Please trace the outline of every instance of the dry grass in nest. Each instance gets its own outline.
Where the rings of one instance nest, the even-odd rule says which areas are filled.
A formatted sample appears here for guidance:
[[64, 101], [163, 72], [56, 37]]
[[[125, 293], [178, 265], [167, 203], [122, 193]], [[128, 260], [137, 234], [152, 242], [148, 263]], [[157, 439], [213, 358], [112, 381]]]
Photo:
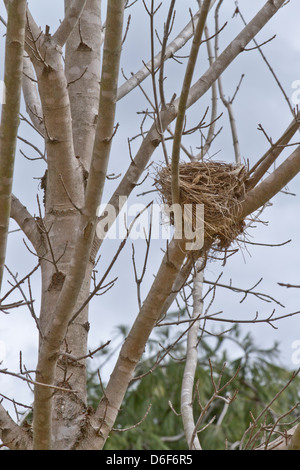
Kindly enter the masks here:
[[[214, 244], [216, 248], [228, 248], [231, 243], [243, 232], [244, 226], [244, 222], [237, 219], [237, 211], [240, 201], [245, 193], [245, 183], [247, 179], [247, 171], [245, 167], [221, 162], [203, 161], [204, 162], [181, 163], [179, 166], [180, 190], [181, 204], [182, 208], [185, 204], [192, 204], [193, 209], [198, 204], [204, 204], [204, 222], [205, 238], [210, 244]], [[171, 182], [171, 166], [163, 166], [157, 170], [154, 184], [160, 193], [163, 204], [172, 205]]]

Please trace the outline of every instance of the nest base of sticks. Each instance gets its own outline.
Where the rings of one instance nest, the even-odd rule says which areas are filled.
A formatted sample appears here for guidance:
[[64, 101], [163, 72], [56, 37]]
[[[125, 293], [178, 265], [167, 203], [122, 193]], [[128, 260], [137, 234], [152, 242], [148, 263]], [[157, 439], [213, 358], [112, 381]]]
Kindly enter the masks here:
[[[204, 242], [218, 250], [227, 249], [236, 238], [243, 233], [245, 226], [244, 220], [239, 220], [237, 216], [239, 206], [245, 194], [245, 184], [248, 178], [248, 173], [246, 168], [242, 165], [237, 166], [233, 164], [214, 161], [201, 161], [203, 162], [180, 163], [179, 168], [180, 198], [180, 204], [183, 211], [184, 205], [189, 204], [193, 206], [193, 227], [195, 223], [196, 204], [204, 204]], [[171, 177], [171, 165], [158, 168], [154, 179], [154, 183], [160, 194], [162, 202], [168, 206], [172, 206]], [[171, 216], [171, 223], [175, 223]]]

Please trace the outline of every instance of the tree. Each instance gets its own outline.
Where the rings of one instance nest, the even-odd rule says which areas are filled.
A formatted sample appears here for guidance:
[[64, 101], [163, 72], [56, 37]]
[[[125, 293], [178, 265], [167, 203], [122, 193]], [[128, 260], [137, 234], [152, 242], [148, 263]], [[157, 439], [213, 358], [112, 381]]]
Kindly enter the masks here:
[[[175, 0], [169, 2], [159, 53], [155, 55], [155, 22], [161, 6], [153, 0], [142, 2], [150, 24], [150, 61], [119, 86], [122, 57], [131, 20], [124, 21], [129, 7], [134, 11], [136, 2], [108, 0], [104, 23], [100, 0], [65, 0], [65, 16], [53, 34], [47, 25], [44, 32], [38, 27], [25, 1], [5, 0], [8, 16], [7, 22], [5, 76], [7, 102], [2, 108], [0, 151], [0, 224], [0, 281], [4, 268], [9, 216], [16, 222], [28, 240], [26, 244], [38, 261], [37, 266], [24, 277], [26, 281], [38, 268], [41, 279], [40, 314], [35, 313], [32, 298], [23, 300], [34, 319], [39, 335], [38, 359], [34, 379], [22, 370], [16, 375], [32, 383], [34, 387], [33, 420], [30, 429], [17, 425], [0, 404], [0, 426], [2, 442], [12, 449], [102, 449], [112, 431], [125, 395], [154, 327], [163, 318], [183, 287], [193, 282], [193, 311], [187, 319], [187, 351], [181, 391], [181, 411], [185, 436], [190, 448], [202, 449], [193, 415], [192, 400], [197, 362], [196, 346], [207, 316], [203, 314], [203, 272], [209, 258], [220, 256], [226, 259], [230, 245], [243, 232], [246, 218], [263, 207], [296, 176], [300, 169], [300, 146], [296, 147], [284, 161], [262, 180], [286, 146], [290, 146], [299, 126], [298, 113], [291, 107], [291, 123], [275, 143], [261, 126], [268, 140], [269, 150], [250, 168], [242, 164], [231, 100], [226, 100], [222, 87], [222, 75], [270, 20], [281, 12], [286, 0], [269, 0], [220, 54], [218, 42], [223, 28], [218, 25], [222, 1], [204, 0], [183, 30], [175, 33]], [[184, 191], [182, 171], [190, 178], [194, 167], [199, 175], [190, 183], [201, 186], [202, 195], [212, 186], [210, 176], [213, 172], [214, 192], [211, 198], [213, 215], [209, 224], [206, 209], [202, 247], [194, 236], [177, 238], [176, 234], [180, 224], [174, 215], [175, 233], [168, 245], [147, 296], [142, 300], [140, 286], [145, 273], [151, 233], [148, 233], [146, 259], [140, 277], [133, 257], [140, 310], [123, 343], [110, 377], [94, 413], [87, 406], [86, 361], [88, 356], [89, 302], [98, 293], [114, 285], [107, 278], [136, 223], [150, 206], [145, 205], [125, 231], [124, 237], [100, 281], [95, 278], [95, 265], [107, 242], [106, 236], [129, 198], [152, 159], [156, 150], [162, 148], [164, 159], [163, 169], [167, 175], [164, 182], [160, 171], [155, 182], [166, 198], [165, 181], [171, 203], [181, 207]], [[11, 190], [20, 102], [20, 73], [12, 80], [14, 70], [20, 71], [23, 66], [22, 89], [28, 117], [20, 117], [30, 124], [44, 141], [46, 151], [39, 154], [47, 169], [40, 181], [45, 200], [36, 199], [37, 216], [31, 215]], [[103, 209], [105, 182], [118, 177], [108, 173], [109, 162], [118, 159], [113, 147], [116, 136], [122, 128], [115, 118], [119, 102], [137, 87], [142, 90], [151, 109], [142, 112], [140, 134], [127, 140], [131, 163]], [[236, 160], [226, 164], [211, 163], [208, 152], [218, 134], [217, 92], [228, 111]], [[189, 48], [178, 98], [166, 90], [165, 68], [168, 60], [186, 44]], [[212, 94], [211, 116], [206, 124], [208, 109], [197, 125], [187, 130], [187, 113], [209, 90]], [[197, 133], [204, 141], [197, 157], [185, 149], [184, 138]], [[20, 302], [8, 304], [6, 300], [24, 281], [15, 278], [15, 285], [6, 293], [1, 292], [1, 310], [6, 312], [21, 306]], [[199, 77], [197, 59], [205, 46], [209, 57], [209, 68]], [[148, 77], [152, 86], [151, 97], [143, 87]], [[180, 152], [186, 152], [190, 162], [181, 164]], [[215, 19], [214, 34], [208, 30], [210, 17]], [[193, 229], [198, 219], [187, 219]], [[138, 138], [142, 141], [133, 156]], [[226, 202], [217, 197], [221, 192]], [[254, 47], [261, 52], [262, 44]], [[150, 119], [151, 127], [144, 130]]]

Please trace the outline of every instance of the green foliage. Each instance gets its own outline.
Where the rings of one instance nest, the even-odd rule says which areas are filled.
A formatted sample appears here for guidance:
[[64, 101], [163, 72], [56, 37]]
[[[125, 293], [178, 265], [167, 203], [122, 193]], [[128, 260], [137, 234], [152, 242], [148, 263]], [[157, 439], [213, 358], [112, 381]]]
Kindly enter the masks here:
[[[212, 374], [215, 382], [221, 377], [221, 385], [231, 380], [238, 370], [238, 374], [222, 394], [223, 397], [237, 393], [236, 397], [229, 406], [221, 399], [213, 400], [199, 428], [205, 428], [199, 435], [202, 447], [211, 450], [239, 447], [239, 443], [252, 420], [251, 415], [255, 418], [264, 410], [263, 415], [255, 427], [246, 434], [243, 443], [243, 447], [251, 448], [259, 443], [266, 436], [263, 432], [267, 425], [271, 425], [282, 415], [290, 410], [299, 400], [299, 390], [300, 378], [296, 377], [269, 407], [275, 395], [283, 389], [290, 380], [292, 372], [274, 364], [278, 351], [277, 345], [267, 351], [257, 348], [250, 333], [242, 337], [240, 330], [236, 324], [229, 333], [216, 337], [202, 337], [198, 347], [199, 355], [195, 384], [194, 415], [195, 421], [213, 393]], [[184, 436], [180, 412], [180, 401], [181, 385], [184, 369], [184, 354], [185, 338], [177, 343], [157, 366], [157, 360], [161, 359], [167, 348], [172, 342], [170, 329], [160, 329], [156, 337], [149, 342], [146, 358], [139, 364], [135, 376], [143, 378], [133, 381], [124, 400], [116, 425], [106, 444], [106, 450], [138, 450], [142, 449], [167, 450], [189, 449]], [[95, 374], [90, 372], [89, 389], [90, 406], [95, 406], [102, 394], [99, 381], [95, 381]], [[241, 353], [237, 359], [230, 358], [229, 340], [239, 345]], [[298, 416], [297, 407], [282, 421], [291, 422]], [[254, 433], [257, 433], [257, 438], [253, 439]], [[210, 426], [204, 426], [211, 421]], [[132, 428], [124, 432], [125, 428]]]

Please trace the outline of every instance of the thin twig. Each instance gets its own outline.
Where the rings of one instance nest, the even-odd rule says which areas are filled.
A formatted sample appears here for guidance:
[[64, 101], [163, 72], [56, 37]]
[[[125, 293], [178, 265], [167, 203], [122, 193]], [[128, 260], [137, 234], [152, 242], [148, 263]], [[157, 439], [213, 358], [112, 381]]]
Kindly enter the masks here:
[[29, 383], [33, 385], [37, 385], [53, 389], [54, 390], [56, 390], [71, 393], [79, 393], [75, 390], [73, 390], [57, 386], [43, 383], [32, 380], [22, 376], [19, 374], [11, 372], [6, 369], [0, 369], [0, 373], [1, 373], [5, 375], [9, 375], [20, 379]]
[[112, 428], [112, 431], [119, 432], [125, 432], [129, 430], [133, 429], [139, 426], [147, 417], [149, 413], [152, 406], [150, 403], [147, 409], [145, 414], [141, 420], [134, 425], [130, 426], [126, 428]]

